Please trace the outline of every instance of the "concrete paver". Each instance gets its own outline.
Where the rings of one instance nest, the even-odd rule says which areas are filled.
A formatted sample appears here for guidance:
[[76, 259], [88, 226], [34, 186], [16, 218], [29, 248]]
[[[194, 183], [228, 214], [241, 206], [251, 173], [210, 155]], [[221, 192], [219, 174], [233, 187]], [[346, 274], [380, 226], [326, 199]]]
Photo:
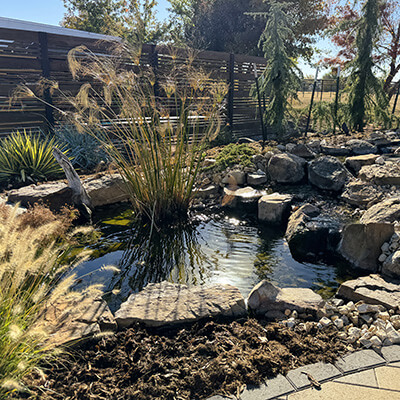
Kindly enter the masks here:
[[348, 355], [343, 358], [338, 360], [335, 365], [338, 369], [346, 373], [352, 372], [373, 367], [380, 365], [385, 364], [385, 360], [374, 351], [369, 349], [367, 350], [362, 350]]
[[347, 375], [341, 377], [334, 380], [334, 382], [353, 384], [377, 388], [378, 384], [376, 378], [375, 373], [373, 369], [369, 369], [361, 372], [354, 373]]
[[311, 389], [307, 389], [303, 391], [297, 392], [288, 396], [288, 400], [364, 400], [368, 399], [379, 400], [400, 400], [400, 392], [396, 392], [387, 390], [344, 384], [336, 382], [328, 382], [322, 385], [321, 390]]
[[381, 352], [382, 356], [384, 357], [386, 361], [391, 362], [395, 362], [400, 361], [400, 345], [391, 345], [393, 346], [382, 347]]
[[395, 390], [399, 391], [398, 394], [400, 400], [400, 369], [388, 366], [384, 366], [376, 369], [375, 368], [375, 372], [379, 388], [384, 389], [388, 389]]
[[266, 400], [273, 399], [279, 396], [283, 396], [289, 393], [294, 392], [295, 389], [283, 375], [279, 375], [272, 379], [267, 380], [265, 386], [264, 384], [258, 387], [252, 387], [248, 386], [247, 390], [244, 391], [240, 397], [241, 400]]
[[312, 385], [307, 376], [304, 372], [309, 374], [315, 379], [319, 382], [325, 381], [341, 375], [341, 372], [335, 367], [331, 364], [325, 364], [321, 362], [301, 367], [291, 371], [287, 374], [287, 378], [294, 384], [297, 389], [301, 389]]

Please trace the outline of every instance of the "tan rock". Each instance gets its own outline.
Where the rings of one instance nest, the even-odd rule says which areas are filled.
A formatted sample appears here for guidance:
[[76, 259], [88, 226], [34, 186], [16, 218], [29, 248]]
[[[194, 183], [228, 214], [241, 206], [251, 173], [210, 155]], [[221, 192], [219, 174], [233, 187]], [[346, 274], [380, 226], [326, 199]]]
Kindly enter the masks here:
[[246, 311], [244, 299], [237, 288], [230, 285], [197, 286], [189, 288], [185, 285], [176, 284], [165, 282], [154, 284], [150, 284], [142, 291], [136, 294], [132, 294], [121, 306], [115, 315], [118, 326], [122, 328], [130, 326], [135, 322], [139, 321], [148, 326], [158, 326], [191, 322], [207, 317], [222, 316], [236, 317], [245, 315]]

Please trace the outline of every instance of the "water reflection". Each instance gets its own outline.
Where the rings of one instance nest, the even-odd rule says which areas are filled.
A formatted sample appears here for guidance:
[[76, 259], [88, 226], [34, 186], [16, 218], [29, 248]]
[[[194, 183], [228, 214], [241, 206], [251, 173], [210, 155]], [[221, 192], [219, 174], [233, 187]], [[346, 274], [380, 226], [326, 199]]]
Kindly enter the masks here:
[[[189, 223], [174, 225], [159, 231], [151, 229], [150, 225], [134, 224], [125, 211], [116, 217], [106, 218], [99, 222], [102, 230], [102, 239], [92, 248], [94, 252], [91, 260], [83, 264], [77, 273], [85, 276], [83, 284], [94, 282], [104, 284], [110, 306], [115, 310], [121, 302], [131, 293], [139, 291], [150, 282], [159, 282], [163, 280], [191, 285], [210, 283], [226, 283], [237, 286], [245, 297], [254, 285], [262, 279], [268, 279], [282, 287], [307, 287], [330, 294], [347, 275], [346, 268], [339, 268], [334, 261], [331, 265], [321, 264], [299, 263], [292, 258], [282, 229], [260, 225], [256, 220], [240, 218], [234, 215], [217, 215], [210, 217], [199, 215]], [[119, 275], [108, 271], [97, 272], [101, 265], [116, 265], [120, 270]], [[118, 290], [119, 294], [110, 294], [114, 291]]]

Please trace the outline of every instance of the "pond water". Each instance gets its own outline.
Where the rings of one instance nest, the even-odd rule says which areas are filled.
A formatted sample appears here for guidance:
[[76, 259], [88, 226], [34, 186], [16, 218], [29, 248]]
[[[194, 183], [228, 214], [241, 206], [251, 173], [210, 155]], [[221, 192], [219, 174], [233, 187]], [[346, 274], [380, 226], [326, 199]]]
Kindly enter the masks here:
[[[247, 296], [254, 285], [263, 279], [267, 279], [281, 287], [308, 287], [327, 297], [333, 294], [340, 282], [351, 277], [345, 265], [335, 262], [314, 264], [297, 262], [292, 257], [284, 235], [282, 228], [270, 227], [258, 223], [253, 216], [223, 213], [216, 215], [196, 214], [190, 223], [176, 225], [159, 231], [147, 225], [132, 223], [132, 212], [126, 208], [115, 208], [102, 214], [102, 219], [96, 222], [102, 237], [93, 245], [88, 246], [93, 252], [89, 260], [80, 265], [76, 271], [82, 279], [80, 285], [86, 285], [90, 283], [103, 283], [111, 309], [115, 310], [129, 294], [139, 291], [150, 282], [159, 282], [163, 280], [191, 285], [218, 283], [230, 284], [238, 287], [243, 295]], [[120, 273], [100, 269], [106, 265], [113, 265], [119, 268]]]

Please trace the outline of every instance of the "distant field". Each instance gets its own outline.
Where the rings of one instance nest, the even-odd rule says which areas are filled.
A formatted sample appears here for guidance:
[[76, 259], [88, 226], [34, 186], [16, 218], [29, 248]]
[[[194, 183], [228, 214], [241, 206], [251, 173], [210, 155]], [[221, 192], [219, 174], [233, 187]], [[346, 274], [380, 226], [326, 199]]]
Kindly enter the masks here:
[[[300, 109], [309, 106], [310, 104], [312, 93], [311, 91], [299, 91], [298, 94], [298, 101], [293, 101], [292, 106], [297, 109]], [[321, 92], [315, 92], [314, 99], [314, 103], [321, 101], [334, 102], [335, 98], [335, 92], [331, 91], [329, 92], [323, 92], [321, 98]], [[395, 115], [400, 117], [400, 95], [396, 107]], [[393, 96], [390, 103], [390, 111], [392, 110], [395, 98], [395, 96]], [[340, 96], [342, 101], [346, 100], [345, 94]]]

